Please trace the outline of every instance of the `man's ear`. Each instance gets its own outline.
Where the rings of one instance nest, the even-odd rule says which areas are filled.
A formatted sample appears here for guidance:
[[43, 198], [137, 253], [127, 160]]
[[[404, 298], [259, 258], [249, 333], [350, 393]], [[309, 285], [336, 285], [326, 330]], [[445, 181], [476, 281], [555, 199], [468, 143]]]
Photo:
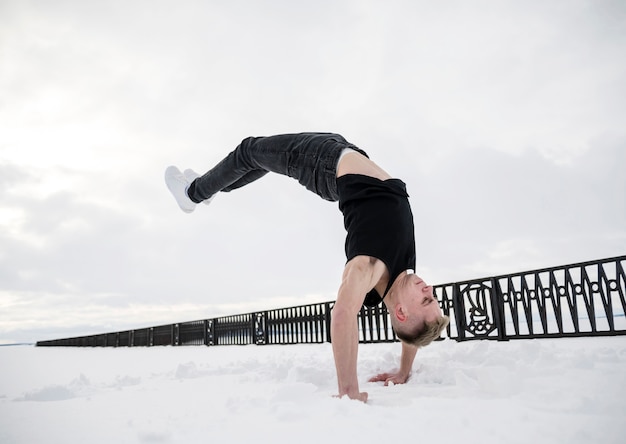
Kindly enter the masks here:
[[397, 304], [394, 308], [394, 312], [396, 319], [400, 322], [405, 322], [407, 319], [407, 314], [405, 310], [402, 305], [403, 304]]

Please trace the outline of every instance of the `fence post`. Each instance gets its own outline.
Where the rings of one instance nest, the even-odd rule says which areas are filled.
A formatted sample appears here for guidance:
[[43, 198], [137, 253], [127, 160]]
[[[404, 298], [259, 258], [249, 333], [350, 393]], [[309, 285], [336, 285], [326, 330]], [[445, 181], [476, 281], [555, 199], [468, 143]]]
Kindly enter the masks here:
[[452, 297], [458, 336], [458, 340], [461, 341], [466, 339], [466, 323], [464, 303], [461, 293], [460, 288], [460, 284], [454, 282], [453, 287]]
[[325, 313], [326, 335], [326, 342], [330, 343], [332, 342], [331, 333], [331, 302], [327, 302], [326, 304], [325, 302]]
[[214, 318], [213, 320], [212, 318], [211, 326], [212, 330], [211, 331], [213, 343], [215, 345], [219, 345], [219, 332], [217, 328], [217, 326], [218, 318]]
[[267, 330], [267, 311], [264, 311], [263, 314], [263, 344], [268, 344], [269, 342], [269, 333]]
[[257, 345], [262, 345], [267, 343], [267, 337], [265, 317], [265, 312], [254, 312], [251, 317], [252, 339], [253, 343]]
[[506, 326], [504, 320], [504, 302], [501, 288], [498, 280], [494, 278], [491, 278], [492, 290], [491, 301], [491, 305], [494, 318], [494, 323], [497, 330], [497, 341], [507, 341], [508, 339], [506, 333]]

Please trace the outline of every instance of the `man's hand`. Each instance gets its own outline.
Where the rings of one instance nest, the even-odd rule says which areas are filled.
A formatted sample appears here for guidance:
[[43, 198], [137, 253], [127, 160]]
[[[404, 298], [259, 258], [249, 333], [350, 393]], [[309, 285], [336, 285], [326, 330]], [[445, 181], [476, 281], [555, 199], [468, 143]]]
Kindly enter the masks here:
[[362, 401], [360, 402], [366, 403], [368, 398], [368, 393], [366, 392], [358, 392], [358, 393], [342, 395], [335, 395], [334, 397], [338, 398], [342, 398], [343, 396], [347, 396], [351, 399], [354, 400]]
[[411, 373], [414, 360], [418, 349], [415, 347], [402, 342], [402, 347], [400, 363], [400, 369], [394, 372], [384, 373], [379, 374], [369, 379], [369, 382], [383, 382], [386, 387], [391, 383], [396, 384], [404, 384], [409, 380]]
[[409, 374], [397, 372], [392, 373], [381, 373], [369, 379], [369, 382], [384, 382], [384, 385], [387, 386], [391, 383], [394, 384], [403, 384], [407, 382], [410, 376]]

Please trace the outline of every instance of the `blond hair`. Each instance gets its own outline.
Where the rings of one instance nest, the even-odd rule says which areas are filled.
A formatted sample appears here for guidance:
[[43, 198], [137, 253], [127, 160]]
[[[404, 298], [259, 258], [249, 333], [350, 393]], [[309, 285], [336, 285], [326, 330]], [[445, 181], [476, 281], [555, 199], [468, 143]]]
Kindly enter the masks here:
[[423, 347], [428, 345], [435, 340], [439, 338], [444, 329], [448, 326], [450, 320], [448, 316], [441, 316], [433, 322], [427, 322], [424, 327], [410, 333], [399, 328], [394, 329], [397, 337], [403, 342], [416, 347]]

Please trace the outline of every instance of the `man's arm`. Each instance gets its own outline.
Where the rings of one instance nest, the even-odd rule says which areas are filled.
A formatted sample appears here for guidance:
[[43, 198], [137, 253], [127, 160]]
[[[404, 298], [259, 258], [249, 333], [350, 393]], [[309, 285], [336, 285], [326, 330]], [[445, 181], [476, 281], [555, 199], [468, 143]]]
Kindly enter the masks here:
[[346, 395], [352, 399], [356, 399], [367, 402], [367, 393], [359, 391], [357, 374], [358, 336], [358, 328], [357, 317], [363, 302], [366, 293], [372, 289], [379, 282], [386, 272], [386, 268], [382, 262], [376, 259], [365, 256], [357, 256], [346, 264], [338, 296], [332, 311], [331, 322], [331, 337], [338, 382], [339, 397]]
[[382, 373], [370, 378], [369, 382], [376, 382], [383, 381], [386, 387], [389, 383], [398, 384], [402, 384], [408, 381], [412, 370], [412, 367], [418, 348], [414, 346], [406, 344], [402, 342], [401, 360], [400, 369], [395, 372]]

